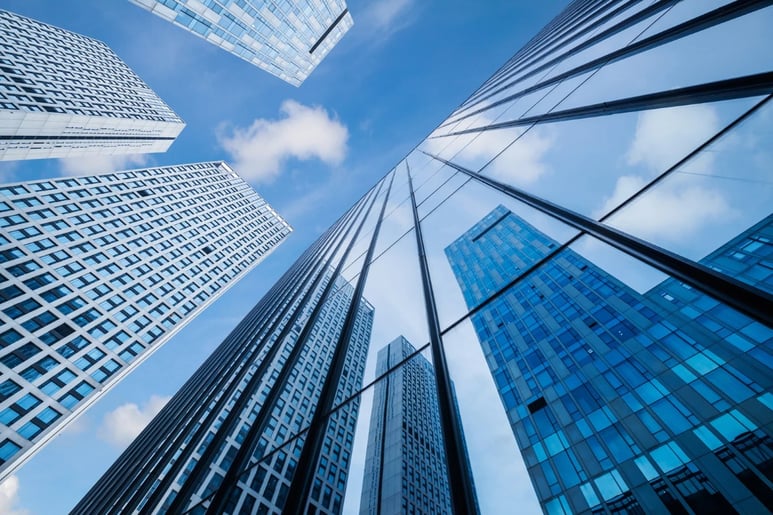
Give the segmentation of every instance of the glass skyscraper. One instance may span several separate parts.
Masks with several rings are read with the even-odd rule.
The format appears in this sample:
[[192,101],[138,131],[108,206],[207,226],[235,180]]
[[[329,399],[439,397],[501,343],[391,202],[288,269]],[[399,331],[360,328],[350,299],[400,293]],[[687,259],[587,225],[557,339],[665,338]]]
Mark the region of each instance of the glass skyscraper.
[[[417,355],[392,375],[376,385],[370,423],[362,495],[359,512],[364,515],[384,513],[447,513],[451,511],[450,494],[445,462],[442,451],[442,439],[433,366],[423,355]],[[376,364],[377,374],[382,374],[416,352],[414,346],[401,336],[379,351]]]
[[221,161],[184,165],[117,172],[108,174],[6,184],[0,186],[0,440],[0,476],[7,476],[71,421],[276,248],[292,230],[254,190]]
[[0,10],[0,160],[10,160],[158,152],[165,152],[186,125],[105,43],[6,11]]
[[[773,458],[767,412],[773,400],[769,348],[773,341],[773,333],[747,318],[724,311],[705,318],[704,328],[695,320],[719,304],[708,299],[689,299],[680,311],[668,311],[621,282],[572,250],[563,250],[546,265],[473,315],[472,321],[537,492],[547,512],[620,511],[650,513],[662,512],[731,513],[758,513],[771,506],[773,492],[765,485]],[[445,250],[471,309],[560,245],[500,205]],[[727,468],[706,456],[717,447],[725,448]],[[761,361],[745,352],[759,344]],[[720,255],[737,251],[732,243],[714,253]],[[655,291],[674,291],[675,283],[656,286]],[[763,249],[765,258],[770,251],[762,244],[751,251]],[[748,240],[748,231],[738,238]]]
[[[268,325],[258,316],[265,310],[279,308],[261,303],[248,315],[137,440],[125,452],[73,512],[82,513],[118,511],[126,514],[146,509],[155,512],[203,511],[206,507],[222,513],[279,513],[285,506],[304,440],[290,437],[307,426],[313,415],[323,387],[321,380],[333,364],[344,328],[349,336],[344,365],[347,372],[335,395],[344,400],[361,387],[374,310],[364,298],[353,303],[354,287],[328,269],[322,270],[314,284],[301,285],[289,307],[296,311],[291,315],[276,315]],[[324,445],[313,473],[313,486],[304,512],[340,513],[345,491],[359,404],[351,401],[336,412],[324,436]],[[156,439],[163,435],[166,443],[158,449]],[[347,318],[351,306],[357,307]]]
[[288,0],[257,1],[253,0],[211,0],[202,2],[197,0],[130,0],[135,4],[142,7],[248,62],[295,86],[299,86],[318,65],[353,25],[353,21],[343,0],[303,2],[292,2]]
[[[420,357],[431,362],[436,393],[439,454],[445,464],[452,513],[628,513],[765,512],[770,488],[770,338],[773,297],[764,280],[770,270],[768,225],[755,225],[771,216],[770,147],[765,138],[773,126],[772,6],[767,1],[728,1],[575,1],[524,46],[315,241],[77,506],[76,513],[127,511],[209,513],[306,513],[321,505],[332,512],[359,513],[367,462],[368,422],[379,408],[380,392]],[[370,340],[362,374],[352,363],[357,321],[365,298],[369,307]],[[402,335],[416,348],[385,368],[377,366],[377,351]],[[340,325],[320,313],[338,291],[345,292]],[[286,398],[299,384],[305,395]],[[462,234],[470,241],[453,249]]]

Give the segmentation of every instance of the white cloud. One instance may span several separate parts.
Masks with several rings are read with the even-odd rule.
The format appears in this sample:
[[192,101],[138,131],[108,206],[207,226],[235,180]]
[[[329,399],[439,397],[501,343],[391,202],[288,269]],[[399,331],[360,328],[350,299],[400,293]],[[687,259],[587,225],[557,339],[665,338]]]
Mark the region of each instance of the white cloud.
[[414,0],[376,0],[371,2],[367,8],[358,17],[357,23],[362,23],[368,33],[383,39],[389,36],[410,24],[412,20],[410,14],[413,10],[414,6]]
[[118,154],[116,155],[97,155],[72,158],[66,158],[60,159],[60,171],[62,175],[69,176],[73,176],[90,175],[110,172],[144,166],[148,163],[148,156],[144,154]]
[[[600,217],[625,201],[648,183],[649,177],[662,173],[719,131],[719,118],[714,108],[707,105],[690,105],[643,112],[638,115],[636,131],[626,156],[629,165],[642,165],[645,169],[643,175],[626,175],[618,177],[612,194],[604,200],[602,207],[594,215]],[[665,180],[610,218],[609,223],[633,235],[658,241],[678,242],[686,237],[693,235],[713,222],[736,215],[721,190],[702,185],[693,179],[675,174]],[[705,153],[692,158],[683,168],[710,175],[713,167],[713,154]]]
[[29,511],[18,506],[19,502],[20,483],[17,476],[11,475],[0,484],[0,513],[4,515],[27,515]]
[[[533,127],[521,136],[525,129],[505,130],[497,130],[474,134],[467,134],[456,137],[428,139],[425,144],[425,149],[431,153],[450,160],[476,171],[494,157],[499,156],[484,170],[485,174],[509,184],[522,185],[529,185],[534,183],[547,172],[548,168],[543,159],[553,145],[553,139],[544,128]],[[477,126],[491,124],[490,120],[482,118],[473,125]]]
[[[431,153],[450,160],[457,158],[469,160],[483,160],[478,163],[482,166],[488,160],[500,152],[521,133],[524,129],[508,130],[494,130],[486,132],[464,134],[456,136],[436,137],[445,134],[446,130],[436,129],[424,143],[425,150]],[[467,125],[457,127],[463,129],[490,125],[494,121],[482,114],[472,119],[473,121]],[[453,131],[458,128],[454,126]]]
[[[676,242],[715,221],[725,219],[736,214],[723,196],[720,191],[691,183],[687,180],[679,180],[658,185],[627,206],[609,220],[610,224],[636,236],[648,239],[663,239]],[[638,176],[623,176],[618,179],[612,196],[607,199],[597,216],[606,213],[627,199],[646,184],[646,180]]]
[[64,430],[59,435],[64,435],[73,436],[81,434],[88,430],[90,427],[88,416],[84,415],[80,415],[80,416],[68,424]]
[[[671,108],[646,111],[639,114],[634,139],[627,154],[628,165],[643,164],[655,173],[663,172],[696,148],[719,130],[719,117],[711,106],[698,104]],[[705,162],[700,168],[709,168],[711,163]],[[702,159],[711,159],[707,156]]]
[[98,435],[107,442],[119,447],[125,447],[137,436],[152,419],[165,405],[171,397],[154,395],[141,407],[134,403],[127,403],[120,406],[105,415],[103,422],[98,431]]
[[348,129],[335,116],[331,116],[324,108],[317,106],[309,107],[292,100],[288,100],[282,103],[280,110],[283,116],[278,120],[256,119],[249,128],[235,128],[225,135],[222,130],[218,136],[220,144],[230,156],[233,162],[233,168],[245,179],[260,182],[269,182],[275,179],[281,172],[280,168],[285,161],[292,158],[303,160],[316,158],[329,165],[337,165],[343,161],[347,151]]
[[548,169],[542,159],[545,154],[552,146],[553,140],[538,129],[534,127],[499,156],[489,167],[491,176],[507,183],[522,185],[534,184]]

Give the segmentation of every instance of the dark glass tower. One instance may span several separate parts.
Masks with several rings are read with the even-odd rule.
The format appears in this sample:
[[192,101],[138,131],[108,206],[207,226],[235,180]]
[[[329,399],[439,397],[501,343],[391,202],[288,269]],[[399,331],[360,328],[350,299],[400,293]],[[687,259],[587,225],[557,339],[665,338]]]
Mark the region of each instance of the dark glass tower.
[[[376,385],[369,429],[364,481],[360,506],[360,515],[372,515],[383,513],[449,513],[451,509],[450,495],[445,462],[442,456],[442,439],[433,366],[423,355],[417,355],[385,380]],[[402,335],[379,351],[376,366],[378,374],[383,373],[414,354],[416,349]]]
[[[230,493],[220,510],[230,513],[274,513],[285,505],[302,440],[290,437],[309,424],[322,386],[321,381],[330,366],[350,306],[355,306],[345,363],[347,373],[336,393],[346,398],[361,387],[374,310],[364,298],[353,303],[354,287],[341,278],[333,279],[329,271],[319,276],[319,284],[307,290],[305,301],[294,303],[295,315],[273,320],[271,332],[253,312],[234,331],[220,350],[232,352],[231,359],[217,352],[185,386],[183,393],[197,387],[199,396],[213,388],[214,393],[206,406],[187,406],[199,411],[199,416],[180,418],[180,409],[197,397],[179,394],[172,401],[172,409],[163,411],[107,474],[133,474],[134,482],[108,486],[113,492],[122,494],[120,501],[99,495],[97,488],[74,512],[140,511],[150,503],[160,505],[160,511],[199,510],[197,506],[204,499],[210,502],[215,492],[229,489]],[[345,488],[359,403],[356,399],[335,412],[325,436],[325,446],[319,457],[320,463],[314,478],[311,506],[319,513],[340,513]],[[158,434],[173,435],[160,449],[155,445]],[[217,370],[229,363],[235,368],[225,374]],[[146,490],[135,489],[152,479],[156,480]],[[252,353],[258,357],[250,361],[243,355]],[[261,412],[271,414],[264,419],[256,416]],[[266,349],[267,343],[274,344],[273,351]]]
[[[773,332],[728,309],[718,310],[719,304],[670,279],[643,296],[569,248],[471,317],[539,498],[548,514],[558,510],[605,512],[670,513],[760,513],[773,506],[773,492],[769,485],[773,453],[769,417],[773,371],[769,366]],[[474,307],[546,256],[558,243],[500,205],[445,250],[469,306]],[[771,229],[772,216],[703,260],[710,267],[727,256],[745,262],[747,270],[769,256],[770,246],[764,235]]]

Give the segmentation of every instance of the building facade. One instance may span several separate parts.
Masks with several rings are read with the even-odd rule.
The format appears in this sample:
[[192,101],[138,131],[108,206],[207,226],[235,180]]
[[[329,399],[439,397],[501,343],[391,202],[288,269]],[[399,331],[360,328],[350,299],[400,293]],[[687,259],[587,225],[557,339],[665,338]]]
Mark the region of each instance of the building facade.
[[353,21],[343,0],[298,3],[276,0],[265,2],[230,0],[202,2],[195,0],[130,0],[135,4],[188,31],[295,86],[299,86],[318,65],[353,25]]
[[[280,513],[284,509],[303,440],[288,438],[308,426],[322,391],[321,379],[330,367],[355,293],[354,287],[329,270],[321,270],[318,283],[304,287],[305,300],[292,302],[298,316],[276,318],[269,329],[255,315],[260,306],[244,319],[213,356],[192,378],[190,384],[199,379],[198,389],[177,394],[153,424],[178,424],[175,430],[162,433],[171,445],[159,451],[147,445],[157,443],[154,425],[145,430],[107,473],[118,473],[118,468],[140,465],[132,454],[138,452],[151,453],[142,468],[128,475],[126,483],[98,483],[76,508],[75,513],[112,510],[128,513],[143,509],[155,513],[184,511],[203,512],[216,502],[214,494],[229,488],[219,513]],[[340,513],[347,480],[359,403],[356,399],[335,412],[325,432],[325,446],[320,455],[308,508],[316,513]],[[361,387],[374,309],[363,299],[357,302],[345,363],[348,375],[338,388],[337,396],[343,400]],[[184,403],[194,402],[199,395],[210,395],[202,404],[190,406],[196,413],[191,419],[180,420],[174,410]],[[207,378],[218,364],[238,365],[235,374],[223,376],[224,385]],[[166,462],[163,452],[172,452],[174,459]],[[187,442],[178,449],[173,444],[179,440]],[[147,476],[143,473],[148,470],[156,470]]]
[[[652,291],[642,295],[569,248],[472,316],[472,321],[537,492],[546,512],[599,513],[624,511],[630,513],[761,513],[771,506],[773,491],[769,487],[773,422],[770,415],[772,374],[770,348],[773,332],[701,294],[685,299],[692,291],[671,280],[654,288],[664,302],[654,301]],[[527,270],[560,245],[500,205],[445,250],[468,304],[472,308]],[[772,216],[707,257],[705,263],[714,267],[717,260],[745,248],[744,260],[758,262],[768,258],[772,247],[764,235],[771,231]],[[680,310],[661,305],[676,303],[683,299]]]
[[165,152],[186,125],[105,43],[9,12],[0,10],[0,160],[11,160],[159,152]]
[[0,185],[0,254],[2,281],[0,285],[0,369],[2,378],[0,410],[0,475],[8,475],[118,381],[269,254],[292,230],[253,189],[220,161],[86,176]]
[[432,364],[421,354],[415,355],[416,349],[402,335],[379,351],[376,364],[376,374],[382,375],[405,359],[411,357],[409,362],[376,386],[368,433],[368,442],[359,514],[400,513],[451,513],[451,502],[446,465],[443,456],[442,435],[438,410],[437,392]]

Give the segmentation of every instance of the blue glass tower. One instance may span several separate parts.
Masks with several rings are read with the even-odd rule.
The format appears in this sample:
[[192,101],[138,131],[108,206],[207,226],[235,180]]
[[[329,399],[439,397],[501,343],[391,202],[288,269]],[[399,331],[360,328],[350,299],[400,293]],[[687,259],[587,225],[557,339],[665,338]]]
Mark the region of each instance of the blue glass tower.
[[[471,318],[540,501],[546,513],[763,513],[773,505],[771,485],[771,433],[773,402],[770,345],[773,341],[771,330],[670,279],[642,295],[568,248],[477,311]],[[470,310],[516,279],[559,245],[500,205],[444,250]],[[770,217],[703,260],[709,266],[728,267],[727,257],[743,262],[759,287],[770,287],[759,268],[770,254]],[[742,249],[743,257],[732,257]]]

